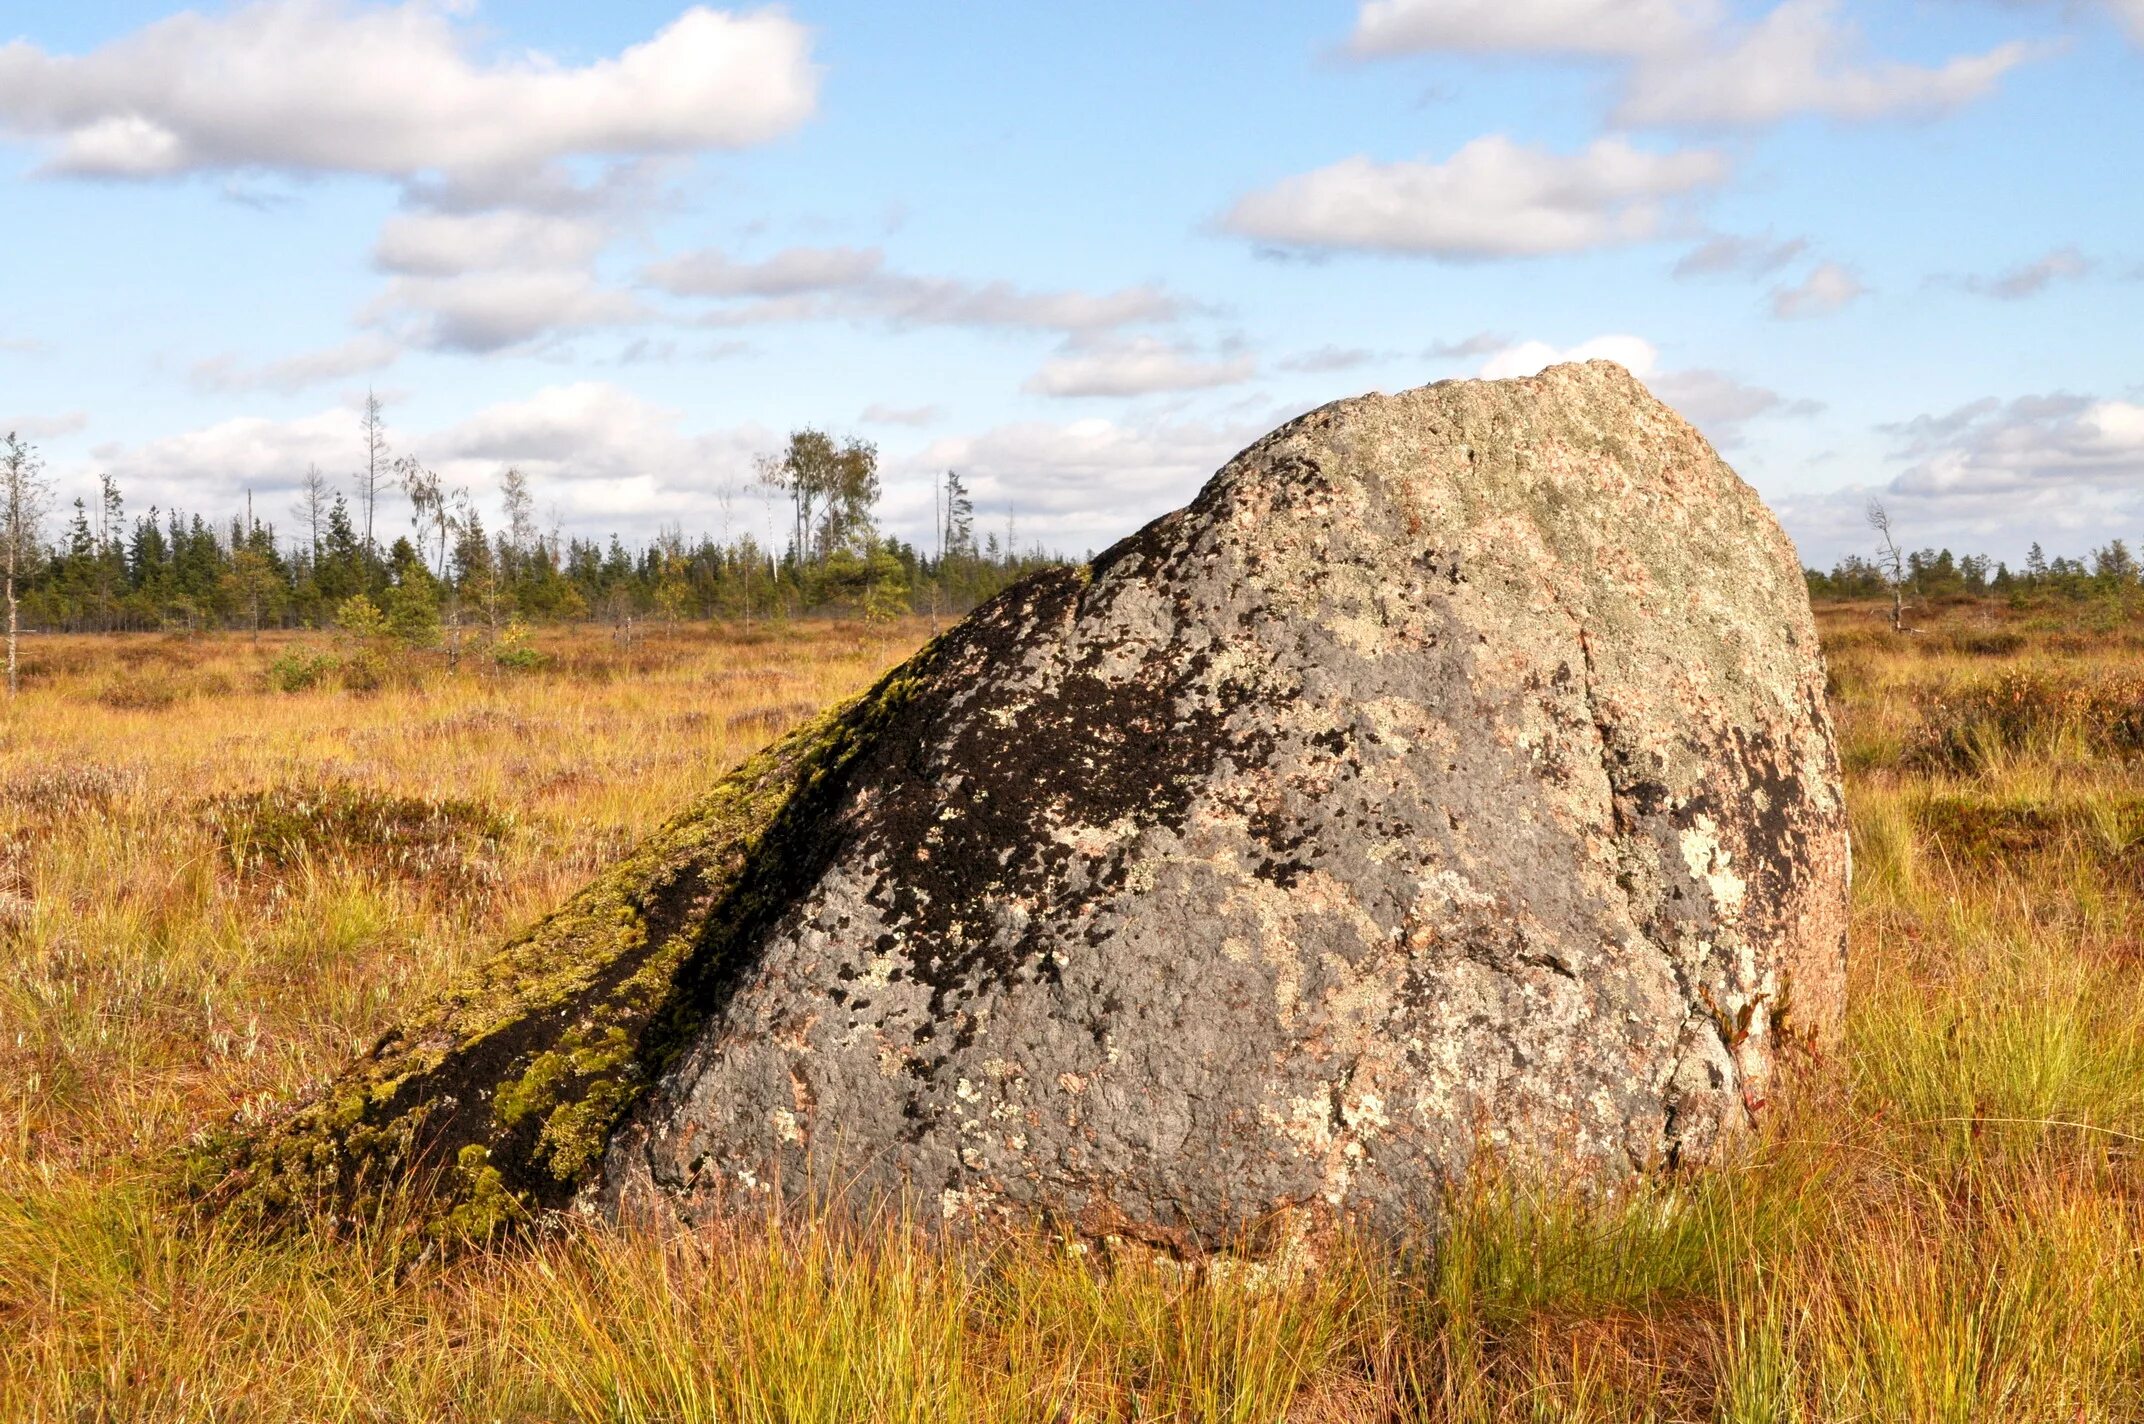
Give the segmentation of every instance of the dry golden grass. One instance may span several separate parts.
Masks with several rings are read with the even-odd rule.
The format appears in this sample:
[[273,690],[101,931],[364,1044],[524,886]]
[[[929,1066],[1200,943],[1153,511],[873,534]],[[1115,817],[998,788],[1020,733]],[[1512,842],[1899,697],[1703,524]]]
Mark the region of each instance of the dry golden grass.
[[434,674],[371,696],[266,691],[274,644],[144,638],[37,644],[32,687],[0,716],[0,937],[0,1420],[1296,1420],[2144,1421],[2144,750],[2123,723],[2144,668],[2144,628],[2052,624],[1966,607],[1900,639],[1864,610],[1826,611],[1856,840],[1855,944],[1848,1043],[1834,1061],[1795,1064],[1792,1093],[1738,1163],[1591,1202],[1522,1182],[1478,1182],[1438,1246],[1343,1245],[1321,1271],[1190,1269],[1086,1255],[1038,1238],[931,1251],[897,1221],[863,1232],[809,1220],[666,1238],[588,1228],[458,1262],[397,1269],[364,1241],[257,1243],[193,1217],[161,1183],[158,1155],[218,1118],[260,1108],[325,1073],[506,931],[554,903],[727,763],[897,659],[922,631],[805,624],[751,639],[694,628],[623,651],[591,631],[545,635],[548,670],[491,678]]

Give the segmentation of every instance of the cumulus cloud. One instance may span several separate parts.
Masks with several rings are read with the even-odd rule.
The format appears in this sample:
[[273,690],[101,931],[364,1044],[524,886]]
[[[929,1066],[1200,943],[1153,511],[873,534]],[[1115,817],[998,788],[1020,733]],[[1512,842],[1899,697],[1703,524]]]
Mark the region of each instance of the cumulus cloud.
[[863,423],[870,424],[921,427],[937,423],[945,413],[942,407],[934,404],[912,407],[895,406],[881,403],[873,403],[865,408],[859,418]]
[[1192,304],[1157,284],[1144,284],[1102,293],[1026,290],[1005,281],[981,282],[904,274],[888,269],[883,253],[877,248],[798,247],[750,262],[713,249],[683,254],[649,266],[642,275],[650,285],[677,296],[714,298],[718,304],[701,315],[703,324],[722,325],[833,319],[881,321],[897,328],[940,326],[1023,329],[1085,335],[1136,325],[1174,321],[1193,310]]
[[[703,498],[712,491],[709,480],[743,482],[755,451],[771,448],[772,434],[758,427],[695,435],[684,432],[682,413],[609,383],[590,381],[546,388],[523,400],[498,403],[416,443],[428,461],[447,471],[518,466],[541,484],[599,492],[602,500],[622,499],[616,507],[627,514],[660,512],[655,497],[686,491]],[[598,514],[612,505],[598,501],[591,506]]]
[[386,175],[531,169],[568,156],[683,153],[748,146],[788,133],[812,114],[818,80],[807,29],[775,8],[742,14],[692,7],[646,42],[576,68],[533,54],[487,63],[476,58],[456,6],[417,0],[382,8],[335,0],[257,0],[222,13],[185,12],[143,27],[83,56],[52,54],[23,39],[0,47],[0,131],[46,145],[50,171],[113,177],[151,177],[203,170],[253,169]]
[[676,204],[674,184],[691,163],[690,156],[667,155],[609,159],[593,165],[554,163],[499,169],[416,174],[397,178],[407,210],[453,214],[475,214],[503,210],[602,220],[615,226]]
[[377,334],[365,334],[328,348],[249,366],[227,355],[198,361],[189,372],[192,383],[200,390],[229,393],[265,390],[290,394],[333,381],[382,370],[397,360],[402,350],[396,342]]
[[1740,126],[1768,124],[1803,112],[1852,121],[1945,111],[1988,96],[2005,75],[2036,53],[2032,45],[2013,41],[1979,54],[1956,56],[1934,67],[1864,59],[1857,28],[1838,19],[1838,0],[1785,0],[1755,23],[1696,54],[1664,53],[1638,66],[1614,115],[1617,122],[1634,125]]
[[1775,288],[1770,306],[1774,315],[1782,319],[1804,319],[1836,313],[1866,294],[1867,289],[1851,270],[1837,263],[1828,262],[1815,267],[1800,284]]
[[[1944,110],[1983,98],[2013,69],[2033,56],[2035,47],[2017,42],[1923,66],[1868,57],[1856,26],[1841,18],[1839,0],[1785,0],[1748,23],[1719,0],[1363,0],[1348,47],[1358,58],[1417,52],[1528,54],[1601,57],[1624,62],[1625,70],[1615,120],[1629,126],[1757,126],[1806,112],[1854,121]],[[2107,0],[2112,6],[2144,8],[2144,0]]]
[[1805,238],[1775,240],[1768,233],[1761,237],[1715,234],[1687,253],[1675,264],[1672,274],[1679,278],[1721,275],[1763,276],[1779,270],[1805,253],[1809,247]]
[[[2144,46],[2144,0],[2086,0],[2085,4],[2077,0],[2057,0],[2060,9],[2072,18],[2091,12],[2102,12],[2140,46]],[[2031,4],[2036,0],[2010,0],[2015,4]]]
[[1916,547],[1942,545],[2014,559],[2035,539],[2054,553],[2079,554],[2144,517],[2144,404],[2060,392],[2007,399],[1988,396],[1946,412],[1922,415],[1883,428],[1896,442],[1892,455],[1904,468],[1888,483],[1778,499],[1774,504],[1809,558],[1827,564],[1845,553],[1868,553],[1858,515],[1870,496],[1881,496],[1907,542]]
[[1769,388],[1743,382],[1725,372],[1701,367],[1658,374],[1650,383],[1655,394],[1702,431],[1716,444],[1727,448],[1742,443],[1749,423],[1763,417],[1808,418],[1824,411],[1823,403],[1807,398],[1789,398]]
[[1969,292],[2001,300],[2020,300],[2040,294],[2059,281],[2077,279],[2090,274],[2098,264],[2074,247],[2067,247],[2052,251],[2033,261],[1991,276],[1971,275],[1953,279],[1956,285]]
[[[666,523],[681,523],[691,532],[723,533],[722,489],[742,489],[751,478],[753,455],[776,447],[775,432],[751,425],[705,431],[688,430],[683,413],[600,381],[551,387],[488,407],[442,429],[409,430],[389,411],[389,437],[394,450],[413,454],[484,504],[495,496],[498,473],[511,464],[528,474],[540,507],[557,509],[570,531],[646,538]],[[357,410],[338,406],[284,421],[247,417],[132,445],[107,444],[94,449],[95,468],[111,471],[136,507],[229,509],[251,489],[258,507],[273,509],[294,492],[308,465],[317,465],[345,487],[360,453]],[[390,538],[406,512],[395,497],[381,508],[382,531]]]
[[1284,180],[1241,198],[1222,221],[1234,233],[1287,248],[1368,250],[1461,260],[1566,253],[1645,240],[1662,234],[1673,202],[1725,182],[1731,165],[1725,155],[1713,150],[1645,151],[1620,138],[1604,138],[1575,154],[1560,154],[1493,135],[1472,141],[1443,162],[1413,161],[1382,163],[1360,156]]
[[[1064,423],[1024,422],[934,441],[896,465],[913,476],[908,482],[919,511],[928,509],[928,494],[920,479],[947,469],[957,470],[974,491],[979,528],[1002,531],[1009,510],[1016,519],[1022,548],[1037,543],[1071,553],[1102,548],[1188,500],[1218,468],[1266,427],[1165,420],[1128,424],[1097,418]],[[927,514],[914,521],[927,526]]]
[[1488,380],[1531,376],[1552,365],[1593,360],[1616,361],[1648,385],[1652,392],[1720,445],[1733,445],[1742,438],[1746,424],[1763,416],[1804,417],[1819,413],[1824,407],[1813,400],[1791,399],[1771,389],[1742,382],[1723,371],[1701,368],[1663,370],[1657,348],[1643,337],[1613,333],[1565,348],[1537,340],[1508,345],[1490,354],[1477,373]]
[[732,297],[780,297],[866,286],[882,275],[885,265],[884,253],[877,248],[795,247],[759,261],[740,261],[718,250],[702,250],[657,263],[647,269],[645,278],[655,285],[677,295]]
[[485,270],[580,267],[590,263],[612,238],[608,226],[597,222],[524,211],[507,210],[465,214],[426,212],[400,214],[387,219],[375,243],[374,262],[385,271],[409,275],[444,277]]
[[1987,495],[2050,487],[2073,489],[2086,486],[2134,489],[2144,482],[2144,404],[2059,393],[2001,401],[1986,397],[1942,415],[1925,415],[1886,429],[1899,440],[1898,457],[1912,463],[1890,486],[1899,493],[1929,495]]
[[1381,359],[1382,353],[1362,348],[1344,348],[1334,344],[1328,344],[1319,348],[1288,357],[1276,363],[1279,370],[1299,373],[1316,374],[1330,373],[1354,369]]
[[62,437],[78,433],[87,428],[89,422],[86,412],[74,411],[57,414],[37,415],[22,415],[7,419],[0,419],[0,433],[13,434],[30,441]]
[[904,278],[891,281],[873,296],[886,317],[896,325],[996,326],[1077,333],[1100,332],[1131,325],[1174,321],[1193,309],[1191,304],[1157,284],[1143,284],[1102,293],[1026,290],[1004,281],[976,284],[954,279]]
[[1248,381],[1256,372],[1256,363],[1249,355],[1212,359],[1200,357],[1182,345],[1146,338],[1070,352],[1049,359],[1022,387],[1030,393],[1059,397],[1133,396],[1164,392],[1206,389]]
[[548,337],[639,322],[651,316],[645,307],[628,295],[606,288],[587,272],[531,270],[470,273],[452,277],[399,277],[367,306],[361,317],[410,346],[439,351],[485,354],[527,345]]
[[[761,500],[740,497],[754,477],[754,457],[779,447],[780,432],[753,424],[696,429],[685,412],[600,380],[558,384],[486,407],[440,428],[411,428],[388,406],[389,441],[469,491],[489,518],[500,471],[512,464],[529,476],[539,508],[556,509],[569,533],[645,538],[673,522],[695,534],[768,537]],[[1211,474],[1271,423],[1262,417],[1254,427],[1160,419],[1127,424],[1104,419],[1009,424],[945,437],[884,454],[886,526],[905,537],[925,538],[931,526],[931,481],[956,468],[975,493],[979,530],[1003,535],[1009,510],[1017,521],[1019,543],[1077,552],[1104,546],[1188,499]],[[99,445],[82,471],[109,470],[136,508],[235,509],[250,488],[258,509],[286,506],[310,463],[344,486],[359,457],[358,412],[341,403],[291,420],[236,419],[142,443]],[[391,538],[408,514],[397,495],[381,506],[381,530]]]
[[232,509],[247,490],[271,497],[294,492],[310,463],[331,471],[352,469],[359,444],[357,413],[346,409],[329,409],[288,421],[246,416],[132,445],[105,443],[92,448],[96,468],[111,474],[137,509],[153,505],[168,509]]
[[1513,345],[1512,338],[1506,334],[1484,331],[1454,340],[1441,340],[1433,343],[1423,354],[1430,359],[1470,359],[1474,357],[1492,355]]
[[1364,0],[1347,46],[1358,58],[1433,51],[1468,53],[1536,53],[1630,57],[1695,44],[1717,21],[1720,7],[1712,0]]

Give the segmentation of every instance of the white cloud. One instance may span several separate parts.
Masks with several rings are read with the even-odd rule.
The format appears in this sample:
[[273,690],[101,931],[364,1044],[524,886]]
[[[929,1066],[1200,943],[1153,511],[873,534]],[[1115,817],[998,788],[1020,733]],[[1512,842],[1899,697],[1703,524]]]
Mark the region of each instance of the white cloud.
[[680,153],[745,146],[775,138],[802,123],[814,109],[817,83],[808,30],[775,8],[739,14],[694,6],[646,42],[576,68],[533,54],[485,64],[474,58],[451,7],[414,0],[392,7],[358,6],[335,0],[259,0],[222,13],[185,12],[148,25],[83,56],[54,55],[22,39],[0,47],[0,131],[48,144],[52,171],[134,177],[229,168],[388,174],[532,169],[566,156]]
[[243,417],[133,445],[103,444],[92,450],[96,468],[111,473],[136,511],[155,505],[166,510],[185,509],[214,513],[234,508],[247,490],[269,497],[294,492],[308,464],[316,463],[329,472],[353,468],[360,445],[356,412],[334,408],[290,420]]
[[1279,369],[1291,372],[1315,374],[1333,373],[1357,368],[1380,359],[1380,352],[1359,348],[1344,348],[1334,344],[1327,345],[1286,358],[1276,363]]
[[1871,496],[1881,497],[1909,547],[1948,545],[1958,552],[1985,551],[2014,561],[2032,540],[2044,543],[2049,554],[2079,555],[2144,518],[2144,404],[2060,393],[2011,399],[1983,398],[1941,415],[1925,415],[1885,428],[1899,443],[1893,455],[1905,468],[1881,487],[1860,486],[1774,501],[1778,511],[1811,560],[1828,565],[1844,553],[1870,553],[1861,513]]
[[[1849,121],[1946,110],[1989,95],[2004,75],[2035,55],[2034,46],[2014,42],[1925,66],[1867,57],[1856,26],[1839,18],[1840,0],[1784,0],[1748,23],[1737,22],[1735,9],[1716,0],[1363,0],[1348,47],[1359,58],[1413,52],[1532,54],[1599,57],[1626,62],[1616,122],[1633,126],[1732,126],[1764,124],[1807,112]],[[2137,33],[2144,37],[2144,0],[2107,0],[2111,8],[2131,10]]]
[[2090,274],[2098,264],[2074,247],[2066,247],[2048,253],[2036,260],[1990,277],[1974,275],[1956,279],[1956,284],[1968,292],[2001,300],[2019,300],[2040,294],[2058,281],[2076,279]]
[[712,435],[686,435],[681,429],[682,413],[605,382],[580,382],[546,388],[523,400],[498,403],[416,443],[427,461],[449,471],[468,465],[483,467],[517,465],[548,481],[570,485],[642,483],[654,488],[709,488],[703,481],[727,474],[740,482],[748,473],[752,452],[767,447],[771,436],[755,427]]
[[[958,471],[974,491],[979,530],[1004,531],[1008,508],[1015,514],[1022,548],[1038,542],[1073,554],[1100,549],[1189,500],[1224,462],[1264,431],[1265,427],[1165,421],[1129,425],[1098,418],[1065,423],[1025,422],[935,441],[896,466],[916,477],[908,482],[919,511],[929,508],[921,478],[949,468]],[[914,521],[927,526],[925,513]]]
[[13,434],[29,441],[62,437],[78,433],[87,428],[89,421],[86,412],[75,411],[52,415],[37,416],[26,415],[0,420],[0,433]]
[[526,345],[548,336],[634,323],[647,319],[650,313],[629,295],[605,288],[585,271],[486,271],[451,277],[402,277],[394,279],[360,316],[408,345],[426,349],[483,354]]
[[413,174],[396,178],[407,209],[452,214],[474,214],[507,209],[563,217],[600,218],[615,225],[675,204],[674,181],[689,173],[690,156],[666,155],[608,159],[593,166],[556,163],[526,167]]
[[[501,402],[441,430],[410,431],[389,411],[389,438],[395,453],[412,453],[488,506],[503,468],[517,464],[529,476],[539,509],[557,509],[571,532],[645,538],[667,522],[682,522],[690,533],[723,534],[722,489],[741,490],[751,476],[752,457],[776,444],[774,432],[752,425],[698,432],[685,429],[683,414],[606,383],[583,382],[538,390],[525,399]],[[219,511],[234,508],[249,489],[263,512],[284,508],[309,464],[316,464],[345,489],[360,455],[357,411],[339,406],[289,420],[242,418],[132,446],[106,445],[94,450],[95,468],[111,471],[133,507]],[[408,510],[397,494],[384,498],[378,519],[382,538],[402,533]],[[735,534],[748,532],[747,500],[734,500]]]
[[1501,333],[1483,331],[1455,340],[1441,340],[1433,343],[1423,354],[1432,360],[1469,359],[1479,356],[1490,356],[1513,345],[1511,337]]
[[1464,259],[1555,254],[1639,241],[1661,234],[1672,202],[1724,182],[1731,166],[1725,154],[1705,149],[1654,154],[1618,138],[1605,138],[1569,156],[1520,145],[1498,134],[1474,140],[1442,163],[1415,161],[1380,163],[1359,155],[1244,196],[1225,217],[1223,226],[1242,235],[1287,247],[1360,249]]
[[881,321],[896,327],[951,326],[1022,329],[1088,335],[1134,325],[1174,321],[1192,310],[1191,304],[1157,284],[1144,284],[1102,293],[1027,290],[1001,280],[986,283],[911,275],[888,270],[878,248],[790,248],[759,261],[743,261],[713,249],[684,254],[652,265],[642,275],[647,282],[674,295],[718,299],[698,320],[709,326],[834,319]]
[[1718,18],[1716,0],[1364,0],[1348,48],[1359,57],[1430,51],[1470,53],[1537,53],[1613,56],[1640,55],[1694,43]]
[[1850,121],[1943,111],[1987,96],[2008,72],[2034,55],[2032,45],[2010,42],[1980,54],[1956,56],[1934,67],[1862,59],[1857,28],[1839,21],[1837,0],[1785,0],[1753,25],[1698,53],[1669,52],[1655,56],[1635,69],[1614,118],[1624,125],[1757,126],[1807,112]]
[[1777,287],[1772,294],[1772,312],[1780,319],[1800,319],[1828,315],[1841,310],[1864,295],[1867,289],[1849,269],[1835,262],[1826,262],[1814,268],[1799,285]]
[[418,276],[454,276],[474,271],[581,267],[591,262],[612,238],[606,225],[587,220],[508,210],[468,214],[425,212],[394,215],[385,222],[375,244],[374,261],[386,271]]
[[1500,379],[1531,376],[1552,365],[1595,360],[1615,361],[1647,384],[1654,394],[1719,444],[1730,445],[1739,440],[1747,423],[1762,416],[1812,416],[1824,407],[1810,400],[1791,400],[1769,389],[1742,382],[1723,372],[1702,368],[1663,371],[1656,346],[1642,337],[1612,333],[1563,349],[1538,339],[1507,346],[1490,355],[1478,371],[1484,379]]
[[[2073,18],[2090,10],[2101,10],[2137,44],[2144,47],[2144,0],[2097,0],[2087,5],[2078,0],[2058,0],[2059,9]],[[2018,4],[2031,3],[2031,0],[2011,0]]]
[[2144,480],[2144,404],[2058,394],[2014,399],[2006,403],[1984,398],[1941,416],[1923,416],[1888,429],[1901,440],[1899,457],[1913,462],[1891,485],[1898,493],[1926,495],[1986,495],[2036,488],[2097,486],[2135,490]]
[[1540,340],[1522,342],[1495,353],[1480,368],[1480,376],[1486,379],[1504,379],[1534,375],[1551,365],[1594,360],[1609,360],[1621,364],[1635,376],[1645,380],[1658,365],[1658,352],[1652,343],[1634,335],[1605,335],[1569,348],[1560,349]]
[[1825,407],[1817,400],[1788,398],[1769,388],[1745,383],[1721,371],[1699,368],[1660,373],[1649,383],[1654,393],[1690,422],[1698,427],[1717,445],[1734,446],[1743,439],[1748,422],[1765,417],[1805,418],[1820,413]]
[[[674,521],[690,535],[725,533],[724,490],[731,492],[727,532],[767,537],[764,502],[747,491],[755,455],[777,448],[779,433],[756,425],[693,429],[684,413],[605,382],[576,382],[493,405],[441,429],[412,430],[388,410],[391,447],[416,456],[477,498],[488,519],[499,472],[511,463],[529,475],[539,510],[558,509],[568,532],[643,538]],[[1270,424],[1224,426],[1165,420],[1127,425],[1094,418],[1066,423],[1028,422],[939,439],[884,456],[887,525],[905,537],[923,538],[931,523],[929,483],[946,469],[957,469],[975,492],[979,531],[1003,533],[1010,506],[1023,548],[1036,543],[1074,553],[1104,546],[1190,498],[1217,468]],[[235,508],[250,488],[260,511],[284,509],[309,463],[317,464],[345,489],[360,454],[357,411],[340,405],[286,421],[246,418],[134,445],[104,445],[81,471],[110,470],[134,507],[218,511]],[[383,503],[378,521],[383,538],[405,529],[407,510],[397,494]]]
[[1191,309],[1190,304],[1157,284],[1143,284],[1101,293],[1026,290],[1001,280],[978,285],[955,279],[895,278],[873,294],[885,316],[897,326],[947,325],[1019,328],[1077,333],[1100,332],[1136,324],[1174,321]]
[[1256,363],[1249,355],[1204,360],[1180,345],[1144,338],[1056,356],[1047,361],[1022,387],[1030,393],[1059,397],[1133,396],[1163,392],[1205,389],[1247,381],[1256,373]]
[[1775,240],[1768,234],[1762,237],[1715,234],[1682,257],[1673,268],[1673,275],[1679,278],[1732,274],[1755,276],[1767,275],[1785,266],[1807,251],[1809,242],[1801,238]]
[[722,252],[710,249],[687,254],[652,265],[644,276],[653,284],[676,295],[735,297],[780,297],[865,286],[884,272],[884,255],[879,249],[798,247],[784,250],[758,262],[740,262]]
[[858,416],[861,422],[871,424],[922,427],[937,423],[944,415],[944,409],[936,404],[913,407],[902,407],[873,402]]
[[393,363],[402,352],[398,344],[383,336],[367,333],[335,346],[247,367],[228,355],[198,361],[188,374],[198,389],[220,392],[248,392],[262,389],[289,394],[332,381],[381,370]]

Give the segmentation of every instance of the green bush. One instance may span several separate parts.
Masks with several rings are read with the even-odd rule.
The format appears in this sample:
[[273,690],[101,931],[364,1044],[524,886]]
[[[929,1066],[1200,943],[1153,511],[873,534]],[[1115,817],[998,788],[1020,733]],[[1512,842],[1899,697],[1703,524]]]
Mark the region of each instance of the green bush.
[[294,649],[276,658],[269,666],[267,673],[269,685],[278,692],[293,693],[309,690],[318,686],[340,666],[340,659],[326,650]]
[[494,665],[503,670],[526,672],[538,670],[548,665],[551,660],[548,656],[531,645],[528,627],[516,618],[500,633],[489,653]]

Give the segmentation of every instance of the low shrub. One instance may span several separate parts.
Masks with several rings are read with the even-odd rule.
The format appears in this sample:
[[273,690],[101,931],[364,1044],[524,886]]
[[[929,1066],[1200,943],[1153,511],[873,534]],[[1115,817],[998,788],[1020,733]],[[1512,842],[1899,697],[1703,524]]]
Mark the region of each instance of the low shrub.
[[2123,756],[2144,750],[2144,676],[2075,674],[2030,667],[2019,667],[1929,693],[1920,700],[1920,726],[1904,752],[1908,763],[1921,769],[1967,771],[1982,765],[1991,754],[2022,750],[2066,734],[2076,735],[2093,750]]
[[279,692],[294,693],[313,689],[321,684],[341,666],[341,660],[326,650],[293,649],[276,658],[268,667],[267,676],[270,687]]
[[168,673],[138,671],[116,677],[102,685],[95,694],[96,700],[102,705],[115,710],[132,711],[158,711],[171,707],[184,695],[184,691]]
[[495,666],[506,671],[529,672],[540,670],[549,665],[551,659],[540,650],[525,643],[509,644],[503,643],[492,652],[492,660]]
[[233,872],[241,876],[273,876],[316,861],[358,865],[413,881],[430,882],[459,893],[484,887],[497,876],[492,862],[512,823],[488,805],[468,800],[396,796],[344,781],[307,786],[278,786],[259,791],[212,796],[199,803],[198,816],[219,839]]

